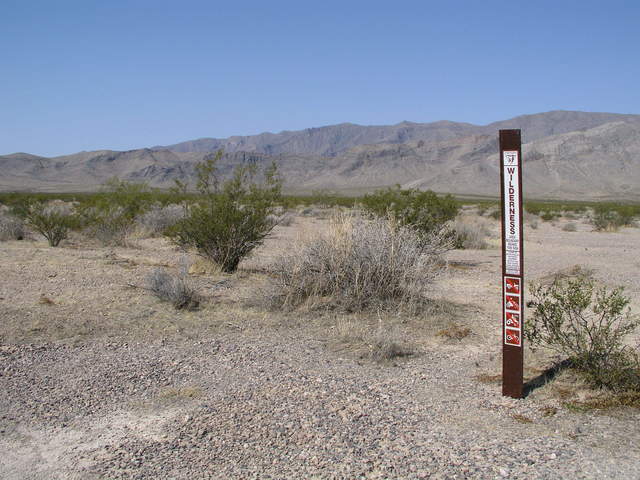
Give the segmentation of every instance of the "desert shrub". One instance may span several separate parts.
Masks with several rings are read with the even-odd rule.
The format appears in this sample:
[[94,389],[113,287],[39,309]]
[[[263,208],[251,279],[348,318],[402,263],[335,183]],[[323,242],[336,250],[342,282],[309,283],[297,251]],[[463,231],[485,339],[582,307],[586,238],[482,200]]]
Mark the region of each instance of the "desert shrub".
[[494,210],[493,210],[489,213],[489,217],[493,219],[494,220],[501,220],[502,212],[498,209]]
[[591,222],[597,231],[614,231],[623,226],[628,226],[633,224],[634,219],[638,214],[638,207],[630,205],[606,204],[599,204],[593,207],[593,212],[591,216]]
[[15,240],[22,240],[26,237],[26,233],[24,221],[19,217],[9,214],[0,213],[0,241]]
[[378,363],[383,363],[388,362],[397,358],[408,357],[414,355],[415,351],[408,345],[400,340],[398,336],[381,327],[380,327],[376,333],[369,346],[369,357],[374,361]]
[[159,268],[153,270],[147,278],[147,287],[155,296],[164,301],[170,302],[177,309],[194,310],[198,308],[200,303],[200,299],[196,292],[187,282],[187,275],[185,270],[178,275],[172,275],[164,269]]
[[362,199],[362,205],[365,211],[379,217],[386,217],[391,215],[402,225],[410,225],[419,232],[426,235],[441,230],[443,225],[456,217],[459,211],[459,203],[450,195],[440,197],[431,191],[420,191],[416,189],[403,190],[397,187],[366,195]]
[[540,215],[540,217],[543,221],[548,222],[560,217],[561,216],[559,213],[547,210],[548,211],[543,211]]
[[137,227],[146,235],[153,237],[164,235],[169,229],[185,216],[184,208],[179,205],[174,204],[163,206],[157,202],[136,218]]
[[575,232],[577,231],[577,227],[576,223],[572,222],[568,222],[570,223],[566,223],[562,228],[563,231],[570,232]]
[[130,215],[123,207],[116,205],[105,206],[94,208],[85,209],[82,214],[84,229],[84,233],[88,236],[96,239],[104,246],[126,245],[128,236],[133,232],[135,226],[134,219]]
[[102,191],[83,201],[78,208],[85,234],[96,239],[104,245],[126,245],[127,239],[134,230],[136,225],[136,218],[142,216],[154,203],[156,196],[146,184],[126,182],[115,177],[106,182],[102,187]]
[[132,219],[142,214],[152,206],[154,200],[151,190],[147,184],[129,182],[113,177],[103,185],[103,193],[96,199],[95,203],[98,209],[102,209],[111,206],[116,206],[121,210],[121,215]]
[[484,249],[488,247],[487,238],[491,233],[486,223],[479,218],[458,217],[453,223],[451,227],[454,233],[454,244],[455,248],[464,249]]
[[414,311],[420,306],[435,278],[442,270],[441,254],[450,247],[448,237],[441,232],[433,232],[428,236],[422,235],[410,226],[400,225],[392,218],[376,218],[369,220],[357,216],[342,214],[331,219],[329,228],[306,241],[276,261],[274,267],[275,283],[271,298],[276,306],[294,307],[306,303],[311,307],[324,306],[352,312],[375,308],[393,310],[404,307]]
[[237,167],[231,179],[220,184],[217,174],[216,163],[223,155],[220,150],[216,155],[197,165],[196,170],[198,179],[197,188],[201,195],[199,200],[186,206],[186,216],[169,229],[167,234],[175,243],[184,248],[195,248],[198,254],[220,265],[222,271],[230,273],[236,270],[240,261],[256,247],[260,245],[276,224],[271,215],[280,196],[281,184],[275,164],[265,170],[261,183],[256,180],[257,171],[254,165]]
[[35,202],[29,206],[25,220],[28,226],[44,236],[47,240],[49,245],[53,247],[57,247],[61,241],[67,238],[69,230],[76,227],[78,223],[78,218],[69,206],[64,204],[45,204],[41,202]]
[[615,390],[640,389],[639,365],[637,358],[632,350],[624,345],[624,340],[640,323],[639,319],[631,314],[628,308],[629,299],[624,296],[622,288],[616,288],[612,290],[597,286],[591,275],[579,273],[575,276],[558,276],[548,285],[544,286],[540,284],[531,286],[533,301],[528,304],[534,307],[532,318],[526,323],[525,334],[532,346],[545,346],[569,358],[573,366],[584,374],[590,383],[597,387],[604,386]]

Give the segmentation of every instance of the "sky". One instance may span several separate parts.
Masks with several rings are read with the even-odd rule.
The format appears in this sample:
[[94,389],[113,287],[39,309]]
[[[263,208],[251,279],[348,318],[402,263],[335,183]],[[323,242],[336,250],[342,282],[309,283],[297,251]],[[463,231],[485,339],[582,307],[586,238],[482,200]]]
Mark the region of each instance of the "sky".
[[345,122],[374,125],[445,120],[483,124],[520,115],[555,110],[574,110],[640,114],[640,4],[637,0],[527,1],[392,1],[231,1],[3,0],[0,6],[0,154],[23,152],[49,156],[101,149],[123,150],[169,144],[204,137],[224,137],[309,128]]

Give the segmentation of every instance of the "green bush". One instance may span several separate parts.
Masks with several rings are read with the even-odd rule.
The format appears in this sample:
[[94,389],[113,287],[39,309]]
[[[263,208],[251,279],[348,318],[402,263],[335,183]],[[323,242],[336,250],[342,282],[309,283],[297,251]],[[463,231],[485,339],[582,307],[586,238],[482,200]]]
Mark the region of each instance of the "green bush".
[[525,326],[525,336],[533,347],[544,346],[568,357],[575,368],[584,373],[591,384],[596,387],[607,387],[614,390],[640,389],[640,383],[638,359],[634,352],[623,344],[625,339],[640,323],[638,317],[632,316],[628,307],[629,299],[622,295],[622,288],[616,288],[610,291],[603,287],[597,287],[594,280],[588,274],[580,273],[573,277],[557,276],[549,286],[533,285],[532,290],[533,301],[528,305],[535,307],[533,314]]
[[88,235],[95,238],[104,245],[122,245],[126,243],[126,238],[134,230],[136,217],[142,215],[151,208],[154,201],[154,197],[149,187],[145,184],[132,183],[120,180],[115,177],[103,184],[103,191],[84,201],[79,207],[79,213],[82,219],[82,225]]
[[445,223],[455,218],[459,211],[459,203],[450,195],[440,197],[431,191],[420,191],[416,189],[402,190],[399,186],[363,196],[362,203],[364,210],[376,216],[381,217],[391,215],[402,225],[410,225],[422,234],[430,234],[441,229]]
[[591,222],[598,231],[614,231],[623,226],[628,226],[633,224],[634,218],[640,214],[640,207],[633,205],[609,204],[598,204],[593,209],[593,213],[591,217]]
[[78,223],[78,217],[65,205],[46,205],[41,202],[34,202],[28,209],[25,214],[25,219],[27,224],[36,231],[44,236],[51,247],[57,247],[61,241],[67,238],[69,230],[76,227]]
[[[277,203],[280,198],[281,184],[275,164],[265,170],[262,181],[258,182],[256,178],[258,172],[254,165],[237,167],[231,179],[221,183],[218,177],[216,163],[223,156],[221,151],[196,166],[197,188],[201,196],[198,200],[185,203],[185,217],[169,228],[167,234],[175,243],[184,248],[195,248],[198,254],[220,265],[222,271],[230,273],[236,270],[240,261],[256,247],[260,245],[276,224],[273,214]],[[178,183],[178,189],[186,190],[186,186]]]

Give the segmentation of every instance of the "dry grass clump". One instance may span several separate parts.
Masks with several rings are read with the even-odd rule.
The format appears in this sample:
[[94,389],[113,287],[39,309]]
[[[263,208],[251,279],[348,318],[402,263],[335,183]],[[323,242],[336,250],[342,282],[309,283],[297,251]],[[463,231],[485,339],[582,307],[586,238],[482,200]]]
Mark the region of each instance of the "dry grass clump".
[[370,359],[377,363],[386,363],[399,358],[412,356],[416,353],[414,348],[405,341],[396,326],[387,322],[379,321],[377,327],[371,325],[360,319],[341,319],[331,331],[332,338],[341,344],[347,344],[361,353],[360,358]]
[[175,204],[166,205],[164,207],[160,204],[154,204],[151,208],[136,218],[137,228],[142,235],[149,237],[159,237],[165,234],[168,229],[175,224],[185,216],[185,211],[182,206]]
[[575,232],[577,231],[577,227],[576,223],[572,222],[568,222],[570,223],[566,223],[562,228],[563,231],[570,232]]
[[0,213],[0,241],[17,240],[23,240],[26,236],[26,230],[23,220],[13,215]]
[[469,336],[472,332],[469,327],[462,326],[455,324],[453,324],[448,327],[439,331],[437,334],[437,336],[445,337],[449,339],[461,340]]
[[383,310],[408,309],[415,312],[424,299],[432,283],[444,267],[440,255],[450,247],[444,231],[424,236],[407,226],[400,226],[391,219],[379,218],[368,220],[352,214],[339,214],[332,218],[326,231],[317,234],[275,262],[274,269],[275,282],[271,296],[272,303],[278,306],[295,307],[304,304],[310,307],[325,306],[351,312],[374,308]]
[[457,248],[470,249],[484,249],[488,248],[487,238],[492,234],[486,219],[479,217],[474,218],[467,216],[457,217],[452,224],[452,229],[455,233],[455,245]]
[[157,268],[147,277],[147,288],[157,297],[162,300],[172,303],[175,308],[179,310],[196,310],[200,304],[200,298],[192,287],[188,284],[185,271],[178,275],[171,275],[165,269]]
[[500,374],[494,374],[482,373],[477,375],[476,374],[475,379],[479,382],[485,384],[489,384],[500,383],[502,380],[502,375]]
[[413,349],[390,332],[380,327],[369,346],[369,358],[375,362],[380,363],[388,362],[398,358],[413,356],[415,353]]

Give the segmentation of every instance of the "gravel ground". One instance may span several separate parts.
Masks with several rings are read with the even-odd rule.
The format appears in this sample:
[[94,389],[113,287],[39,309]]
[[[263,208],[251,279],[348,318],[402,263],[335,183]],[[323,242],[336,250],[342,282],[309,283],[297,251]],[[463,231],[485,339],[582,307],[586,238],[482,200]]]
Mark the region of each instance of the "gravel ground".
[[[628,408],[604,413],[572,411],[545,386],[521,401],[501,397],[499,383],[478,381],[478,375],[499,373],[499,290],[498,281],[499,249],[452,252],[453,267],[438,285],[438,295],[464,305],[465,318],[451,319],[472,329],[473,334],[459,342],[428,335],[416,339],[417,356],[382,366],[329,347],[325,331],[301,314],[288,314],[280,324],[264,313],[248,307],[238,313],[237,299],[218,292],[210,294],[221,302],[196,313],[177,313],[138,289],[126,289],[127,283],[138,283],[154,265],[177,263],[177,253],[154,240],[137,249],[119,249],[113,255],[83,247],[60,249],[48,256],[42,244],[0,243],[4,283],[0,283],[0,312],[5,320],[0,337],[0,479],[57,479],[400,478],[640,479],[640,412]],[[526,251],[531,280],[576,264],[593,266],[599,279],[626,286],[636,307],[640,290],[635,256],[630,254],[640,238],[637,228],[610,234],[567,232],[545,224],[530,233]],[[128,308],[131,321],[157,325],[144,334],[112,331],[124,327]],[[235,290],[248,291],[259,257],[238,276],[246,281]],[[181,334],[181,324],[193,325],[200,321],[204,324],[198,335],[188,328]],[[53,306],[37,302],[43,291],[57,303]],[[82,336],[66,330],[68,324],[83,325]],[[216,281],[203,277],[196,280],[202,290]],[[118,285],[109,298],[104,287]],[[126,265],[113,259],[138,258]],[[148,312],[139,318],[132,313]]]

